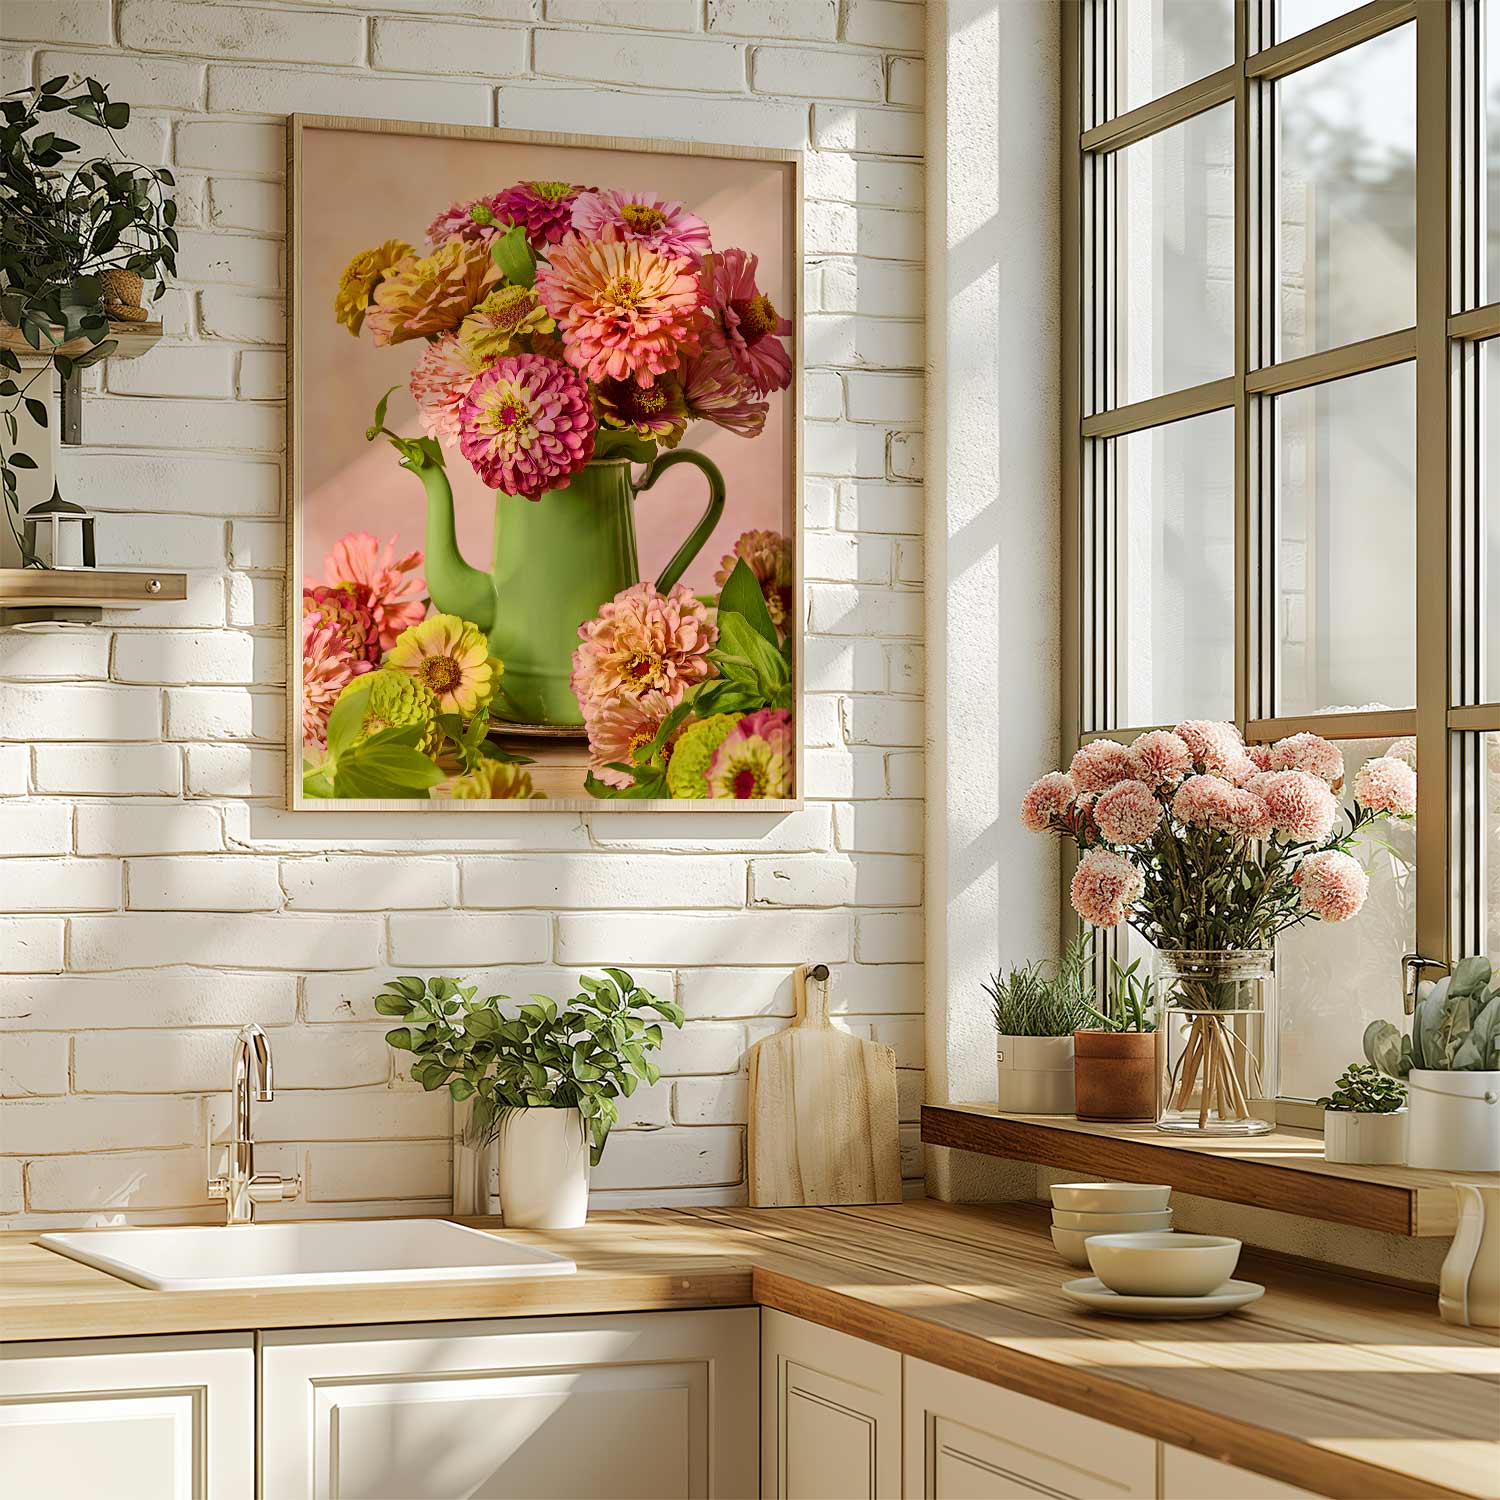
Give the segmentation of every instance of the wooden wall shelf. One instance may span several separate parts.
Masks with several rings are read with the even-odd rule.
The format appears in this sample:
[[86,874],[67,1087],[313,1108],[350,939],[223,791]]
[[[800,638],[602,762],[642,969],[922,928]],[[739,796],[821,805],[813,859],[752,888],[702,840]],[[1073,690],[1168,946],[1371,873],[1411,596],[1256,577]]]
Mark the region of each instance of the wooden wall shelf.
[[1453,1180],[1494,1182],[1500,1174],[1445,1172],[1393,1167],[1332,1165],[1324,1160],[1321,1133],[1283,1128],[1254,1138],[1183,1138],[1157,1132],[1153,1126],[1087,1122],[1068,1116],[1031,1116],[1000,1113],[989,1107],[956,1104],[923,1106],[921,1132],[923,1142],[1085,1173],[1094,1178],[1169,1183],[1184,1193],[1412,1237],[1450,1237],[1458,1226]]
[[[118,346],[108,358],[113,359],[130,359],[143,355],[163,337],[163,325],[159,320],[140,323],[111,322],[108,337],[116,340]],[[39,358],[41,352],[33,349],[19,329],[7,323],[0,322],[0,347],[26,358]],[[69,355],[82,354],[90,347],[87,340],[76,339],[62,345],[59,352]]]
[[158,602],[179,601],[186,598],[186,574],[178,572],[145,572],[86,568],[72,569],[36,569],[0,568],[0,608],[20,609],[53,608],[86,608],[131,609]]

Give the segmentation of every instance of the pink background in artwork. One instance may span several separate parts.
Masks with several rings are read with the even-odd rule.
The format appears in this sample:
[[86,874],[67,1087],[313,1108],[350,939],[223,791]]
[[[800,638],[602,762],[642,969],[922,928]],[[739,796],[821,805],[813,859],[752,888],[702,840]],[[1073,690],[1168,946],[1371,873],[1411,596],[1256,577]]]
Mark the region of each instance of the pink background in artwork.
[[[681,202],[708,222],[716,250],[737,245],[759,256],[758,284],[795,323],[791,164],[624,150],[608,150],[305,128],[298,213],[303,245],[297,285],[301,358],[303,572],[318,577],[329,546],[351,530],[398,538],[398,555],[423,543],[424,499],[418,479],[401,469],[388,443],[368,444],[363,437],[381,393],[394,384],[387,425],[408,436],[420,433],[406,382],[426,343],[420,339],[381,349],[334,322],[332,307],[339,274],[356,252],[397,237],[426,253],[425,228],[450,203],[497,191],[521,180],[561,180],[628,190],[650,190]],[[702,422],[691,424],[683,444],[710,455],[724,473],[728,496],[725,516],[682,580],[696,592],[714,592],[713,572],[741,532],[758,527],[792,534],[792,413],[796,392],[773,393],[765,430],[752,440]],[[707,501],[703,476],[686,465],[670,471],[636,503],[641,576],[653,580],[695,524]],[[454,492],[460,547],[469,563],[489,571],[495,500],[455,448],[444,456]]]

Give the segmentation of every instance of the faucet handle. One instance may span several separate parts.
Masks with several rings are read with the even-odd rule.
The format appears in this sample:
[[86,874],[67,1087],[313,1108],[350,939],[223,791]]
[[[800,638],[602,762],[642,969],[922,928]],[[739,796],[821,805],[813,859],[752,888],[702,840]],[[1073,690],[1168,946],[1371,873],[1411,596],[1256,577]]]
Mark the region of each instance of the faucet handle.
[[274,1173],[258,1173],[251,1177],[247,1186],[248,1195],[252,1202],[261,1203],[288,1201],[298,1198],[302,1190],[302,1177],[298,1174],[285,1176]]

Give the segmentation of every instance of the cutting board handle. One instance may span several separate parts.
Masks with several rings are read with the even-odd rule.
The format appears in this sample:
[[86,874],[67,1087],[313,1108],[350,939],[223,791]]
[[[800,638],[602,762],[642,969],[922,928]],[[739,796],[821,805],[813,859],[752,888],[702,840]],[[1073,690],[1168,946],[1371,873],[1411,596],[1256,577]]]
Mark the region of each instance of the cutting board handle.
[[793,978],[796,1013],[793,1027],[828,1029],[830,1025],[828,1010],[828,981],[809,984],[810,966],[800,965],[795,969]]

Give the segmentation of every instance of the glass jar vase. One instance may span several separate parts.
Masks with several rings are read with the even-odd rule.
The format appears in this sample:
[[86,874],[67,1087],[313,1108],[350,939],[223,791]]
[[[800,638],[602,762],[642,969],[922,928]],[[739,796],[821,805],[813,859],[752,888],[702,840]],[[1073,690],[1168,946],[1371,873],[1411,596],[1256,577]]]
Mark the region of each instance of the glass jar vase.
[[1153,963],[1161,1006],[1161,1083],[1157,1128],[1168,1133],[1247,1136],[1273,1130],[1276,1081],[1273,951],[1269,949],[1247,950],[1161,950]]

